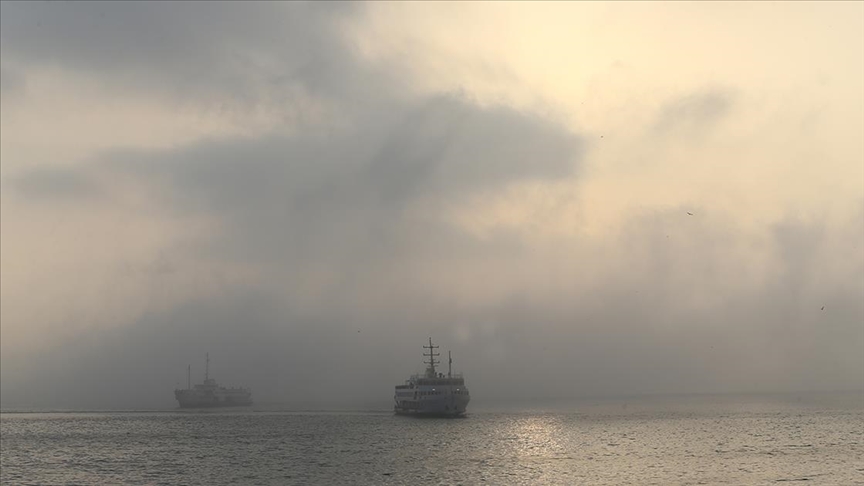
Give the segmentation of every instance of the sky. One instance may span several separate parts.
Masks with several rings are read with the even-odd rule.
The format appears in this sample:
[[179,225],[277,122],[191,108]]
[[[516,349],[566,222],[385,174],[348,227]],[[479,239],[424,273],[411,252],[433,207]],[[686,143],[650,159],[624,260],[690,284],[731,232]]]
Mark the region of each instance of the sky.
[[2,2],[0,14],[0,405],[6,408],[173,408],[173,388],[185,386],[187,364],[198,382],[209,351],[211,376],[223,384],[251,386],[255,402],[329,408],[390,408],[394,386],[423,368],[422,347],[430,336],[465,374],[475,407],[494,402],[663,394],[864,390],[864,2],[456,3]]

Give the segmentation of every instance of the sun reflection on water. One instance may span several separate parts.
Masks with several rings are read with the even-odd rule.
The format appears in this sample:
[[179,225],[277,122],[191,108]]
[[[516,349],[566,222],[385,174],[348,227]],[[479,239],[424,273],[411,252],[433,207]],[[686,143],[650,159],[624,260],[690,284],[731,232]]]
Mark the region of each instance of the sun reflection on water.
[[566,455],[567,451],[563,437],[562,425],[559,418],[549,415],[534,416],[522,417],[512,422],[506,433],[505,441],[518,457],[527,459],[532,457],[547,458]]

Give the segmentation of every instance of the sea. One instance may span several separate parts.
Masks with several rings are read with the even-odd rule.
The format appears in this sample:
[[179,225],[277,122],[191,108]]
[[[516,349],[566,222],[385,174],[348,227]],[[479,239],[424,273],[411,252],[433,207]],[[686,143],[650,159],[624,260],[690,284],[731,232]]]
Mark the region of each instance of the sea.
[[254,406],[248,409],[136,411],[3,411],[0,415],[0,483],[7,485],[421,485],[762,485],[773,484],[864,485],[864,394],[860,393],[759,396],[646,397],[572,403],[496,405],[473,402],[465,419],[422,419],[398,416],[387,410],[330,411],[294,410]]

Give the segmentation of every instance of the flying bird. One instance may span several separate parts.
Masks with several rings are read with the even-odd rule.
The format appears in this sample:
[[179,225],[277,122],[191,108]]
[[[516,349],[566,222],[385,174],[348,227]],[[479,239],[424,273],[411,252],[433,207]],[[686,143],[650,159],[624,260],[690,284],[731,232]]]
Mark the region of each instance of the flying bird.
[[823,312],[825,307],[824,304],[821,308],[822,311],[823,309]]
[[693,213],[688,211],[687,214],[691,216],[693,216]]

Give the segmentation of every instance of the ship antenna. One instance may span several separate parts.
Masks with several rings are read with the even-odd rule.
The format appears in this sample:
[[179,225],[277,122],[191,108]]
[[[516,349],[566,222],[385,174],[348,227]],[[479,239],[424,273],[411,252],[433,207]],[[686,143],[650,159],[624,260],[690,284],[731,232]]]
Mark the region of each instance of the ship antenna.
[[209,377],[209,353],[210,352],[206,353],[206,357],[205,376],[205,382],[208,381]]
[[435,365],[441,362],[435,359],[436,356],[440,356],[440,353],[435,353],[434,350],[440,347],[432,344],[431,337],[429,339],[429,346],[423,346],[424,349],[429,349],[429,353],[427,355],[424,351],[424,357],[428,357],[431,359],[427,362],[425,361],[423,362],[430,365],[427,371],[427,376],[432,377],[436,376]]
[[452,358],[451,353],[452,352],[448,351],[448,378],[451,378],[452,376]]

